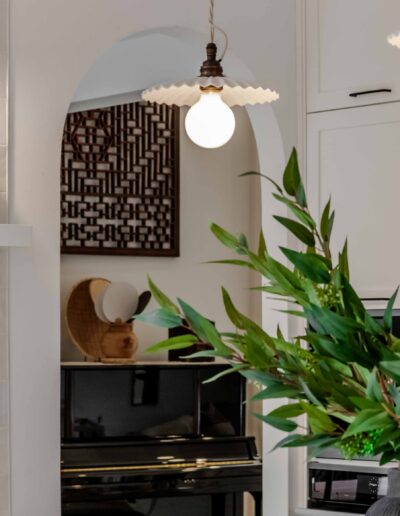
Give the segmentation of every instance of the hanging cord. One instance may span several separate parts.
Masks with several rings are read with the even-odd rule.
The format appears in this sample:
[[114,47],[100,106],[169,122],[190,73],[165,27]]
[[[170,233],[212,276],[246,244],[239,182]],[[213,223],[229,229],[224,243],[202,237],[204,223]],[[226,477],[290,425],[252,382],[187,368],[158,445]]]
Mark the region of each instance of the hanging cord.
[[210,32],[211,42],[214,43],[215,41],[215,30],[219,31],[223,36],[225,41],[225,44],[224,49],[219,59],[221,61],[223,60],[226,54],[228,47],[228,36],[226,32],[220,27],[215,24],[214,21],[214,0],[209,0],[209,18]]

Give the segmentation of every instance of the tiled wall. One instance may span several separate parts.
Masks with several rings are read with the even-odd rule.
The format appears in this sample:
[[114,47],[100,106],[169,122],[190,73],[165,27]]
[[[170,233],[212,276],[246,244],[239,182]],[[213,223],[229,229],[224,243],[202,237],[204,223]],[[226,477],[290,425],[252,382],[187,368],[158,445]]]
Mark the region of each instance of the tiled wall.
[[[9,458],[9,403],[8,380],[8,351],[7,318],[7,303],[8,251],[0,248],[0,516],[9,516],[10,512]],[[7,156],[8,134],[7,109],[8,105],[8,42],[9,0],[0,0],[0,224],[7,223]]]

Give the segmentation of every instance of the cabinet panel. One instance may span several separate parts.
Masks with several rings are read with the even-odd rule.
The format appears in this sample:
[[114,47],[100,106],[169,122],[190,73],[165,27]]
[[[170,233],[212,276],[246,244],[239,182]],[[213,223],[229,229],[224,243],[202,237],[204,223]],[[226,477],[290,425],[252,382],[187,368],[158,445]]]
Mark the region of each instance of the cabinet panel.
[[[320,111],[400,100],[400,50],[387,44],[387,35],[400,32],[400,2],[396,0],[306,0],[306,15],[308,112]],[[350,97],[350,93],[391,88],[392,92],[363,95],[356,98]]]
[[353,282],[364,296],[378,296],[391,294],[400,282],[400,103],[373,106],[308,115],[307,186],[311,208],[319,217],[325,204],[331,195],[336,214],[333,242],[335,254],[343,245],[347,235],[349,239],[350,264]]

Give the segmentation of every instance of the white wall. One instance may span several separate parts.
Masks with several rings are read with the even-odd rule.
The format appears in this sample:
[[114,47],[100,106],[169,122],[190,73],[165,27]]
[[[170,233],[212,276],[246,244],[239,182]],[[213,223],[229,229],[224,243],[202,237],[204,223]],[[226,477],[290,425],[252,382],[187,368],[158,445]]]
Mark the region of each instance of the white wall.
[[[170,296],[181,297],[198,309],[222,328],[232,329],[226,316],[221,298],[220,286],[224,285],[240,308],[248,315],[251,311],[251,297],[259,299],[259,295],[248,290],[251,283],[250,270],[234,267],[205,264],[209,260],[232,257],[232,253],[219,243],[209,229],[210,222],[215,222],[237,233],[242,232],[248,235],[253,232],[253,228],[260,228],[259,209],[260,190],[258,182],[247,178],[237,178],[240,173],[251,170],[258,170],[257,150],[252,128],[246,111],[239,107],[235,112],[237,126],[233,139],[224,147],[211,152],[198,147],[189,140],[184,129],[183,122],[186,110],[181,111],[180,163],[181,167],[181,256],[177,258],[63,255],[61,259],[61,298],[63,315],[66,301],[71,288],[78,282],[89,277],[103,277],[116,281],[131,281],[141,291],[147,288],[147,273]],[[138,359],[151,360],[165,358],[165,354],[151,355],[146,353],[146,346],[167,337],[166,330],[137,323],[135,328],[139,339]],[[83,359],[70,342],[63,316],[62,335],[62,360]]]
[[[94,60],[115,42],[135,32],[160,27],[184,27],[198,32],[202,20],[206,18],[207,5],[196,0],[153,0],[145,2],[138,0],[84,0],[77,2],[62,0],[14,0],[11,4],[11,43],[10,182],[9,186],[10,222],[34,225],[34,241],[31,249],[10,251],[9,301],[11,433],[11,500],[13,516],[58,516],[60,509],[59,458],[59,386],[60,296],[59,229],[59,175],[61,135],[66,112],[77,85]],[[259,81],[277,88],[281,93],[281,103],[274,108],[281,128],[286,149],[292,146],[295,136],[295,89],[294,72],[295,26],[294,22],[295,0],[253,0],[250,5],[228,0],[219,0],[217,9],[230,36],[231,47],[238,58],[247,65],[248,73]],[[283,166],[282,143],[274,112],[266,106],[258,112],[261,118],[252,120],[256,132],[262,171],[279,176]],[[265,514],[283,516],[284,512],[274,509],[272,491],[267,498]],[[269,215],[269,203],[263,211],[263,216]],[[275,318],[270,311],[270,322]]]

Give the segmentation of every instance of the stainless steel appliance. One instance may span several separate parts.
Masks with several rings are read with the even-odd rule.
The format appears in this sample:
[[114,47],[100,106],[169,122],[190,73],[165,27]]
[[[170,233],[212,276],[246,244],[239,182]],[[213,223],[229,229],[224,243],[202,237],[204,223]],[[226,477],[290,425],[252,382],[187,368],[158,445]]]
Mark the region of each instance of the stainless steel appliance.
[[327,511],[333,511],[359,514],[363,514],[379,499],[387,494],[388,482],[387,473],[389,468],[379,466],[378,462],[370,461],[316,460],[308,464],[308,507],[312,509],[321,509]]

